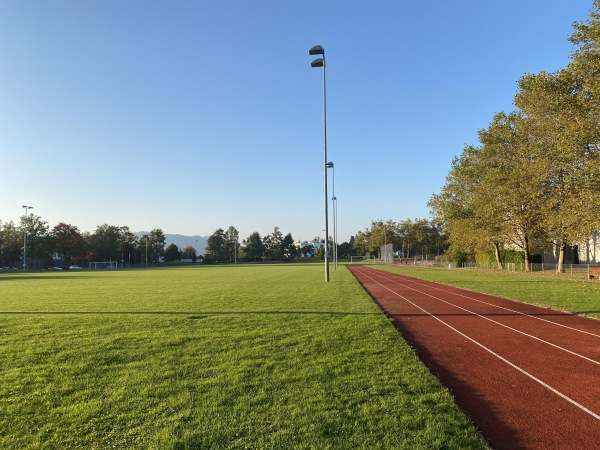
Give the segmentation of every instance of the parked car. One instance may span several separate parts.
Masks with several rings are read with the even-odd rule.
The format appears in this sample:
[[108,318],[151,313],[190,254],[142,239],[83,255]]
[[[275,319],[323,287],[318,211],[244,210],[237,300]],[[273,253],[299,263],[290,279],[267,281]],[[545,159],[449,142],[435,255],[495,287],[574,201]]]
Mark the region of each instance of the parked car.
[[69,267],[70,270],[75,270],[80,269],[82,268],[76,265],[72,265],[70,266]]

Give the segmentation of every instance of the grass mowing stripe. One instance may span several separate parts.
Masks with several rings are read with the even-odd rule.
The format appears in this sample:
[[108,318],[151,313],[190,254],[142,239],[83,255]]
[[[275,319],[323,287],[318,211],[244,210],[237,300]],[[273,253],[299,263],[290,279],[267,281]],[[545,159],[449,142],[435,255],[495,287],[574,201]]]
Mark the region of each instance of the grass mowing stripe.
[[68,274],[46,273],[33,277],[1,274],[0,285],[0,448],[320,448],[485,448],[447,391],[431,376],[347,270],[333,271],[331,284],[322,283],[322,265],[210,267]]

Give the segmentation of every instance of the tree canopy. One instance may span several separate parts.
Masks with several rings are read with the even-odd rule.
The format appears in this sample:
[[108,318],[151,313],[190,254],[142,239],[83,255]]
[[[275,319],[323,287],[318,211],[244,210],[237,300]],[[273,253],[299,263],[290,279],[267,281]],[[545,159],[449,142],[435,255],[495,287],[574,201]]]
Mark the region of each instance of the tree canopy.
[[576,46],[568,66],[553,73],[525,74],[519,81],[514,100],[517,109],[509,114],[497,113],[488,127],[479,131],[479,146],[466,146],[461,156],[454,159],[445,184],[439,193],[433,195],[429,202],[433,217],[442,225],[448,237],[451,256],[494,248],[500,266],[499,249],[506,246],[522,249],[528,268],[532,249],[545,250],[553,245],[559,249],[559,270],[562,270],[566,246],[589,239],[594,231],[600,229],[600,106],[600,16],[598,12],[600,0],[596,0],[588,22],[575,24],[571,40]]

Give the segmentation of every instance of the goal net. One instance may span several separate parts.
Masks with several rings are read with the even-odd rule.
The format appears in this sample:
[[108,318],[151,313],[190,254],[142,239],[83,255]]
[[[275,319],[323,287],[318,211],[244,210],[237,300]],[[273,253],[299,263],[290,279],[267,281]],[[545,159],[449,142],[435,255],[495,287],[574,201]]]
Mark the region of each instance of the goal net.
[[118,263],[115,261],[112,261],[108,262],[89,262],[89,269],[93,270],[108,269],[112,269],[114,270],[118,268]]
[[382,263],[387,263],[391,264],[394,262],[393,245],[394,244],[390,243],[380,247],[381,253],[381,258],[380,258]]

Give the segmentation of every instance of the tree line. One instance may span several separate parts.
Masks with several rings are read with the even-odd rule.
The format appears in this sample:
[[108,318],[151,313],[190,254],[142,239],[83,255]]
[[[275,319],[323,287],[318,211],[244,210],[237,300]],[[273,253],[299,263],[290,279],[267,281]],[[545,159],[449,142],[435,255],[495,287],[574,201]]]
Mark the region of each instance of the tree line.
[[106,224],[98,226],[94,232],[82,232],[75,226],[61,222],[52,228],[39,216],[32,214],[21,217],[19,226],[12,222],[0,222],[0,267],[15,267],[18,261],[22,262],[24,241],[26,237],[27,267],[46,268],[54,265],[54,255],[59,254],[65,266],[86,263],[90,261],[114,261],[132,264],[155,263],[165,255],[165,234],[158,228],[139,238],[126,226],[114,226]]
[[[201,254],[191,245],[181,249],[172,243],[165,247],[167,238],[161,229],[156,228],[141,236],[136,236],[128,226],[100,225],[92,232],[82,232],[75,226],[61,222],[52,228],[40,216],[29,214],[20,218],[20,224],[0,221],[0,267],[22,267],[23,243],[26,235],[27,249],[27,268],[47,268],[56,265],[55,256],[59,257],[62,266],[83,265],[93,261],[107,262],[111,261],[129,265],[146,265],[185,259],[194,262],[201,260],[206,263],[242,261],[289,261],[301,257],[324,258],[325,240],[317,236],[310,242],[299,245],[289,232],[285,236],[278,226],[264,236],[255,231],[241,241],[238,230],[233,226],[218,229],[208,238],[205,253]],[[444,252],[445,243],[440,228],[424,219],[399,221],[373,221],[370,228],[357,232],[356,236],[351,236],[349,242],[338,243],[338,254],[340,259],[347,259],[354,255],[379,254],[380,247],[386,243],[391,243],[406,257]],[[333,241],[331,236],[328,240],[330,254],[333,254]]]
[[[154,264],[163,261],[167,262],[188,259],[195,262],[199,259],[206,263],[219,262],[273,260],[291,260],[300,256],[322,257],[324,250],[308,245],[298,248],[290,232],[284,236],[278,227],[262,238],[258,232],[253,232],[245,239],[241,240],[237,229],[231,225],[227,230],[219,228],[209,237],[204,255],[200,254],[197,249],[190,245],[180,250],[174,243],[166,246],[166,237],[162,230],[157,228],[142,236],[136,236],[128,226],[100,225],[92,232],[82,232],[75,226],[61,222],[52,228],[40,216],[29,214],[20,218],[20,223],[0,221],[0,267],[16,267],[22,264],[24,241],[26,236],[27,250],[27,268],[47,268],[55,265],[55,255],[62,260],[61,264],[67,267],[74,264],[84,265],[92,261],[115,261],[129,265]],[[355,253],[347,242],[338,246],[348,256]]]
[[[284,235],[278,226],[274,227],[273,232],[261,237],[260,233],[255,231],[240,242],[239,233],[235,227],[231,226],[226,230],[219,228],[208,238],[204,263],[240,260],[245,261],[262,261],[266,260],[287,261],[302,257],[322,258],[324,254],[324,247],[316,247],[307,243],[303,246],[297,244],[290,233]],[[345,242],[338,245],[338,254],[345,258],[356,254],[350,243]],[[312,242],[324,243],[324,240],[319,237],[315,237]],[[329,238],[330,253],[333,246],[333,241]]]
[[231,226],[226,230],[219,228],[208,238],[204,261],[208,263],[212,262],[235,261],[239,259],[247,261],[257,261],[267,259],[290,259],[298,255],[291,232],[284,236],[278,227],[275,227],[273,232],[262,237],[258,232],[254,232],[240,242],[238,230],[235,227]]
[[411,258],[419,256],[424,257],[430,255],[439,255],[445,251],[446,245],[441,226],[425,219],[408,219],[398,222],[391,220],[384,221],[380,220],[372,221],[370,227],[362,231],[358,231],[356,235],[351,238],[351,243],[356,252],[361,255],[370,254],[379,255],[381,246],[391,243],[400,256],[406,258]]
[[433,195],[428,203],[435,221],[442,225],[449,244],[449,257],[453,260],[474,258],[477,253],[492,251],[499,267],[503,267],[502,251],[508,248],[522,250],[527,268],[534,252],[557,248],[559,269],[562,270],[568,246],[588,241],[600,228],[600,1],[595,0],[588,21],[575,24],[570,40],[575,46],[568,65],[552,73],[527,74],[520,78],[514,100],[516,109],[510,113],[498,112],[488,127],[478,131],[479,145],[467,145],[460,156],[453,159],[450,171],[440,192]]
[[[297,245],[290,232],[284,236],[279,227],[274,227],[273,232],[262,237],[257,231],[240,241],[238,231],[231,225],[227,230],[219,227],[208,239],[204,262],[230,262],[235,260],[250,261],[272,260],[281,261],[293,260],[299,257],[310,257],[323,259],[325,250],[325,239],[318,236],[303,245]],[[441,227],[425,219],[406,220],[398,222],[392,220],[372,222],[370,227],[351,236],[348,242],[338,243],[338,258],[347,260],[351,256],[368,254],[379,255],[381,246],[391,243],[405,257],[432,255],[444,253],[446,245]],[[329,254],[333,255],[334,243],[332,237],[328,237]]]

